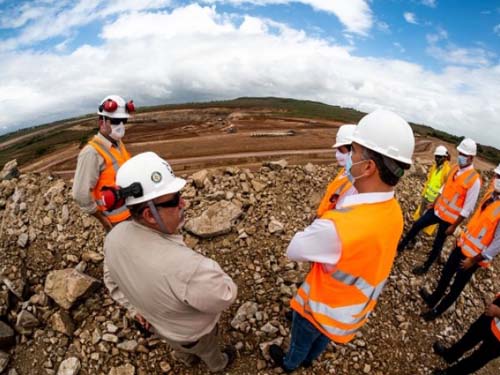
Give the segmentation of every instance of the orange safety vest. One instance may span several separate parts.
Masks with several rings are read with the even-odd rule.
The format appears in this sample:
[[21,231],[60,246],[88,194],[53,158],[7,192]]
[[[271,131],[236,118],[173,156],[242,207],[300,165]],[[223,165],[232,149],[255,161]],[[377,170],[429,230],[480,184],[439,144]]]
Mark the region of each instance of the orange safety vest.
[[335,179],[330,182],[327,188],[326,192],[321,201],[317,209],[317,217],[320,217],[327,211],[335,208],[337,203],[341,196],[347,192],[352,186],[351,182],[349,181],[347,177],[344,173],[345,169],[341,168]]
[[362,204],[346,208],[327,211],[321,218],[331,220],[336,228],[339,239],[342,245],[342,253],[339,261],[332,272],[326,272],[320,263],[314,263],[304,282],[291,302],[291,308],[313,324],[316,328],[333,341],[340,343],[347,343],[353,339],[356,331],[367,321],[388,278],[396,253],[397,245],[403,230],[403,215],[398,203],[394,198],[387,201],[370,204]]
[[440,218],[449,223],[452,224],[457,220],[463,208],[467,192],[474,184],[477,180],[481,181],[478,172],[472,169],[463,173],[459,176],[456,175],[459,169],[456,165],[451,171],[443,188],[443,192],[435,202],[435,210]]
[[101,156],[105,162],[105,166],[99,176],[97,183],[92,192],[92,195],[99,209],[113,224],[126,220],[131,214],[125,205],[114,210],[107,212],[101,200],[101,189],[106,186],[110,187],[116,185],[116,174],[120,166],[126,161],[130,159],[130,155],[121,141],[118,143],[118,147],[113,147],[109,148],[101,142],[97,136],[87,143],[94,148]]
[[[500,318],[496,317],[494,317],[491,322],[491,329],[496,338],[500,341]],[[500,306],[500,304],[496,301],[494,303],[498,305],[496,306]],[[500,294],[497,295],[497,301],[500,297]]]
[[[464,231],[462,231],[458,242],[462,252],[467,257],[473,257],[485,250],[490,245],[493,240],[498,223],[500,219],[500,198],[492,202],[482,211],[482,207],[485,202],[492,197],[493,193],[494,192],[490,191],[485,194],[483,199],[471,218]],[[490,262],[486,260],[484,260],[479,263],[482,267],[488,267]]]

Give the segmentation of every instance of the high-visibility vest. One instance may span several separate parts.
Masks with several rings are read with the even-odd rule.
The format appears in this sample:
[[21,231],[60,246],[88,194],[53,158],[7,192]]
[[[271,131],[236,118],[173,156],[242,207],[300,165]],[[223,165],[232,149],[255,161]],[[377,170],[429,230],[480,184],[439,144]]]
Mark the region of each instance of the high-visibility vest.
[[101,191],[104,186],[113,187],[116,185],[116,174],[120,166],[126,161],[130,159],[130,155],[122,142],[118,142],[118,147],[113,147],[109,148],[101,142],[97,136],[87,143],[94,148],[101,156],[105,162],[104,170],[101,171],[97,183],[92,192],[92,196],[96,202],[98,209],[109,219],[111,223],[117,223],[127,219],[131,214],[125,205],[114,210],[110,211],[106,210],[101,199]]
[[481,182],[478,172],[473,169],[467,171],[458,176],[457,173],[460,169],[456,165],[451,171],[443,188],[443,192],[436,201],[434,208],[440,218],[449,223],[452,224],[457,220],[463,208],[467,192],[474,184],[478,180]]
[[[473,257],[485,250],[490,245],[493,240],[497,226],[500,219],[500,198],[492,202],[482,211],[482,207],[485,202],[493,196],[493,192],[489,191],[485,195],[483,199],[470,220],[465,229],[461,232],[458,243],[463,254],[467,257]],[[486,268],[490,262],[485,259],[478,264]]]
[[[496,338],[500,341],[500,318],[496,317],[494,317],[491,322],[491,329]],[[500,307],[500,294],[498,294],[496,299],[493,303]]]
[[394,198],[387,201],[370,204],[362,204],[346,208],[327,211],[321,218],[330,220],[334,223],[342,248],[342,253],[339,261],[332,272],[327,272],[320,263],[314,263],[304,282],[291,302],[291,308],[310,322],[321,332],[335,342],[344,343],[351,341],[357,331],[366,321],[372,311],[389,275],[395,256],[398,242],[403,230],[403,218],[401,208]]
[[341,168],[335,179],[330,182],[324,195],[317,209],[317,217],[320,217],[327,211],[335,208],[337,203],[342,195],[343,195],[352,187],[352,183],[350,182],[345,174],[345,169]]
[[444,161],[442,165],[438,168],[434,163],[429,172],[427,181],[423,191],[423,196],[427,202],[433,203],[439,194],[441,188],[445,182],[449,172],[450,172],[450,166],[448,161]]

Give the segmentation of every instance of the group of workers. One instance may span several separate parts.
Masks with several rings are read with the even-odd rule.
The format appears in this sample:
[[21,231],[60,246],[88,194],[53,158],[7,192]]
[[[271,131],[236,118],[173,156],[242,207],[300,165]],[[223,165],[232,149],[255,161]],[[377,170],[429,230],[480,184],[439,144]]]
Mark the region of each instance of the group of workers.
[[[377,110],[363,117],[357,125],[345,125],[339,128],[334,147],[341,170],[328,186],[312,223],[294,235],[287,249],[287,257],[291,260],[310,263],[310,270],[291,302],[291,338],[287,352],[277,345],[270,345],[269,352],[272,360],[286,372],[312,365],[331,341],[342,344],[350,342],[372,313],[388,278],[395,258],[410,246],[419,232],[436,233],[433,245],[426,262],[412,271],[417,275],[425,274],[440,254],[446,237],[458,232],[456,246],[448,258],[434,292],[421,289],[420,294],[429,309],[421,315],[427,321],[437,318],[454,303],[476,270],[487,266],[500,250],[500,164],[494,171],[495,176],[474,211],[480,193],[481,177],[472,164],[478,148],[473,140],[466,138],[458,145],[458,165],[450,166],[450,154],[444,146],[438,146],[412,227],[401,241],[404,225],[402,210],[395,196],[394,188],[411,165],[415,142],[411,126],[402,118],[391,111]],[[237,295],[237,286],[215,261],[189,248],[182,238],[185,202],[180,194],[187,181],[175,176],[169,163],[151,151],[131,157],[121,140],[125,133],[125,125],[134,110],[133,101],[127,102],[117,95],[110,95],[101,102],[98,109],[99,133],[80,151],[73,186],[73,196],[82,209],[99,220],[107,232],[104,244],[104,281],[113,299],[126,308],[142,328],[158,335],[172,347],[174,358],[189,367],[202,360],[213,373],[227,368],[235,357],[235,349],[229,345],[223,346],[218,335],[218,323],[221,313],[233,303]],[[433,374],[470,374],[500,355],[500,294],[459,341],[449,348],[436,341],[433,346],[434,352],[452,365],[445,369],[435,369]],[[463,230],[458,231],[458,226],[471,217]],[[461,357],[479,344],[478,348],[466,358]]]

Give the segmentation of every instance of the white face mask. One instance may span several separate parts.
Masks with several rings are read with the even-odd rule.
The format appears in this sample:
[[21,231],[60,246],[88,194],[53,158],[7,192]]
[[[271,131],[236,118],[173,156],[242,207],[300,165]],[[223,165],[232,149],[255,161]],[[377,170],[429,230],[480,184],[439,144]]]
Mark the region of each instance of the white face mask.
[[111,128],[112,130],[109,136],[113,139],[117,141],[121,140],[125,134],[125,127],[123,123],[121,123],[117,125],[111,125]]
[[336,157],[336,159],[339,165],[343,167],[346,165],[346,162],[348,154],[344,154],[337,150],[335,155]]
[[494,189],[497,193],[500,193],[500,178],[495,178],[494,181],[493,185]]

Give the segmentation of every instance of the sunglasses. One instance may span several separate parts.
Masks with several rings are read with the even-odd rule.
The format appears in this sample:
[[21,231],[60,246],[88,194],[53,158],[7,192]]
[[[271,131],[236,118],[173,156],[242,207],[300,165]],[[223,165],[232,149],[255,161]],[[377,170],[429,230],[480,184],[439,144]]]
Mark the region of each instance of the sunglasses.
[[125,124],[127,123],[128,119],[124,118],[109,118],[111,125],[118,125],[122,123]]
[[177,192],[173,198],[173,199],[163,202],[159,203],[155,203],[156,208],[157,207],[170,208],[174,208],[179,206],[180,202],[181,196],[180,192]]

